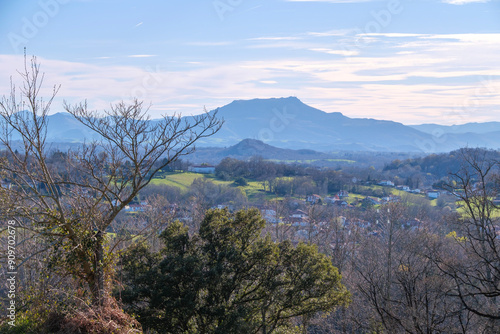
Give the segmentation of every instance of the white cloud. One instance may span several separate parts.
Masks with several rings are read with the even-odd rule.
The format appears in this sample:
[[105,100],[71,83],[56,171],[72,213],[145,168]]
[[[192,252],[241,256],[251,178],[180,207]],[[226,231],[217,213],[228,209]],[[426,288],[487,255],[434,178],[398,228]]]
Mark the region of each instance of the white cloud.
[[317,37],[326,37],[339,36],[343,36],[350,32],[352,32],[352,29],[343,29],[339,30],[334,30],[323,32],[308,32],[307,35]]
[[232,42],[226,41],[218,41],[214,42],[206,41],[201,41],[199,42],[187,42],[186,45],[195,46],[224,46],[233,44]]
[[325,53],[334,55],[351,56],[355,56],[359,54],[359,51],[353,50],[337,50],[325,48],[312,48],[309,50],[313,51]]
[[454,39],[462,42],[471,43],[481,43],[496,44],[500,44],[500,33],[492,33],[474,34],[471,33],[467,34],[444,34],[424,35],[420,38],[435,39]]
[[375,1],[382,1],[380,0],[286,0],[284,1],[291,2],[319,2],[338,3],[357,3]]
[[[371,45],[351,50],[339,50],[335,46],[339,38],[318,39],[314,35],[301,41],[287,40],[283,41],[259,40],[258,43],[297,49],[299,56],[290,53],[276,60],[263,55],[251,60],[183,62],[183,66],[171,72],[157,66],[148,70],[134,66],[100,65],[45,59],[40,59],[47,84],[63,84],[53,111],[59,111],[63,99],[73,103],[88,99],[91,106],[98,109],[107,108],[110,102],[137,97],[153,103],[153,116],[174,111],[190,114],[202,112],[204,104],[210,110],[238,99],[297,96],[305,102],[328,112],[339,111],[350,117],[366,117],[395,120],[405,123],[434,122],[445,124],[497,119],[500,100],[500,71],[497,65],[500,52],[499,34],[379,34]],[[0,55],[0,91],[9,92],[9,76],[16,74],[14,69],[22,68],[22,56]],[[42,93],[50,95],[50,85]],[[158,58],[158,64],[164,63],[163,58]]]
[[133,58],[144,58],[155,57],[158,55],[150,55],[142,54],[144,55],[139,54],[137,55],[129,55],[126,57]]
[[301,38],[294,36],[286,36],[282,37],[260,37],[247,39],[252,41],[254,40],[263,41],[268,41],[287,40],[296,40],[301,39]]
[[472,3],[486,3],[490,1],[491,0],[443,0],[444,4],[445,3],[456,5],[462,5]]
[[429,34],[425,34],[405,33],[365,33],[362,35],[367,36],[372,36],[391,37],[395,38],[404,37],[416,37],[429,36]]

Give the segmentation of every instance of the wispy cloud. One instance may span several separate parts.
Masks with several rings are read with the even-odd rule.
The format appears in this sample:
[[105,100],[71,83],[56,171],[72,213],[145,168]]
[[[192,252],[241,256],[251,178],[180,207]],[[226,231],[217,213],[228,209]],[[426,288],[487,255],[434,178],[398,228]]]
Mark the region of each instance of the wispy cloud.
[[379,0],[286,0],[284,1],[291,2],[320,2],[339,3],[357,3],[375,1],[381,1]]
[[421,35],[420,38],[437,39],[452,39],[463,42],[470,43],[479,43],[496,44],[500,44],[500,33],[487,33],[479,34],[435,34]]
[[365,33],[362,35],[369,36],[373,36],[392,37],[396,38],[403,37],[401,38],[410,37],[421,37],[430,36],[430,34],[426,34],[408,33]]
[[[92,108],[108,108],[110,102],[136,97],[153,102],[153,115],[175,111],[190,114],[202,111],[204,105],[211,109],[227,104],[233,100],[260,97],[298,96],[305,102],[328,112],[339,111],[350,117],[366,117],[390,119],[413,124],[421,122],[454,123],[498,119],[500,100],[500,70],[497,65],[500,52],[500,34],[370,34],[374,42],[357,49],[343,50],[334,46],[346,36],[323,38],[304,33],[301,40],[292,39],[280,41],[258,39],[250,42],[298,49],[286,57],[274,58],[259,57],[255,60],[235,59],[219,62],[212,61],[192,62],[187,66],[169,70],[156,67],[148,69],[136,66],[98,65],[47,59],[40,59],[47,83],[62,84],[58,101],[79,102],[88,98]],[[0,56],[0,90],[9,91],[8,77],[15,74],[14,69],[22,67],[22,56]],[[50,88],[43,92],[50,95]],[[458,109],[460,113],[451,114]]]
[[456,5],[462,5],[472,3],[486,3],[490,1],[491,0],[443,0],[444,4],[445,3]]
[[295,36],[285,36],[281,37],[261,37],[251,38],[247,40],[256,41],[254,40],[261,41],[268,41],[287,40],[298,40],[302,38]]
[[225,46],[233,44],[233,42],[227,41],[197,41],[195,42],[189,42],[185,43],[186,45],[195,46]]
[[306,35],[317,37],[326,37],[339,36],[343,36],[347,34],[353,30],[347,29],[342,29],[340,30],[334,30],[323,32],[308,32]]
[[353,50],[336,50],[325,48],[312,48],[309,50],[313,51],[325,53],[335,55],[340,55],[348,57],[349,56],[355,56],[359,54],[359,51]]
[[156,57],[157,55],[140,54],[139,54],[135,55],[129,55],[126,57],[133,58],[143,58]]

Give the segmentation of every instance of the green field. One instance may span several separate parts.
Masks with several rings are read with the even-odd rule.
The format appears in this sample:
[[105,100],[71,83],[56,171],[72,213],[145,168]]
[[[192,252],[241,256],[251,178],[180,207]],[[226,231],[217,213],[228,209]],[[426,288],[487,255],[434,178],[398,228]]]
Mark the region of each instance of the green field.
[[[421,194],[417,194],[411,193],[391,187],[387,187],[378,185],[372,185],[370,186],[357,186],[358,190],[370,191],[377,190],[384,191],[387,195],[391,195],[398,196],[403,200],[407,199],[411,202],[419,203],[423,199],[429,201],[431,206],[437,206],[437,199],[432,200],[428,199],[425,195]],[[354,194],[354,196],[363,198],[367,196]],[[370,196],[380,198],[381,196]],[[349,197],[351,198],[351,193]]]
[[357,161],[346,159],[313,159],[299,160],[289,159],[285,160],[273,159],[265,159],[268,161],[286,163],[312,163],[320,161],[333,162],[340,162],[347,163],[352,164],[350,163],[354,163]]
[[[188,172],[176,172],[165,174],[157,178],[153,179],[151,183],[157,185],[166,185],[180,188],[183,191],[187,191],[195,179],[202,178],[207,179],[216,184],[228,186],[232,187],[236,187],[232,181],[223,181],[216,179],[213,174],[203,174]],[[268,192],[264,192],[264,188],[262,182],[256,181],[246,181],[249,183],[245,186],[238,186],[244,192],[250,201],[259,199],[262,200],[268,200],[277,199],[276,195]],[[425,196],[417,194],[413,194],[390,187],[385,187],[377,185],[372,185],[370,186],[358,186],[358,189],[369,190],[383,190],[387,193],[405,198],[416,200],[425,198]],[[362,199],[367,196],[354,193],[351,192],[347,201],[350,203]],[[437,200],[433,200],[429,203],[435,207]],[[285,179],[290,180],[292,177],[283,177],[279,179]],[[332,197],[334,194],[330,194]]]
[[[217,179],[211,174],[203,174],[188,172],[178,172],[174,173],[169,173],[158,178],[153,179],[151,183],[157,185],[165,185],[177,187],[186,192],[195,179],[201,178],[210,180],[212,183],[235,187],[232,181],[222,181]],[[267,199],[275,198],[275,195],[266,193],[264,194],[262,182],[254,181],[247,181],[248,185],[237,187],[244,191],[249,199],[251,200],[257,197],[261,194]]]
[[187,190],[194,180],[200,178],[204,178],[208,179],[216,184],[223,184],[228,185],[232,183],[231,181],[222,181],[215,179],[214,175],[210,175],[188,172],[177,172],[173,173],[169,173],[158,178],[153,179],[151,183],[157,185],[165,185],[178,187],[183,190]]

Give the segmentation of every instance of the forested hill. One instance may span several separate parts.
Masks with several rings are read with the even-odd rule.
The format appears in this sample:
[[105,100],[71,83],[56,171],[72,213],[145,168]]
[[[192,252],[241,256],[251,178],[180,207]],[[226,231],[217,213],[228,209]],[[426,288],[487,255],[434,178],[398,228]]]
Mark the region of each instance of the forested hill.
[[225,148],[219,148],[215,147],[207,148],[200,148],[196,150],[196,152],[189,156],[189,161],[202,162],[217,163],[224,158],[228,157],[245,160],[254,156],[258,156],[270,160],[290,161],[291,160],[299,161],[325,159],[329,159],[334,158],[332,154],[325,153],[306,149],[297,150],[280,148],[269,145],[259,140],[251,139],[245,139],[240,142],[232,146]]
[[[414,171],[430,174],[438,178],[446,177],[450,175],[450,173],[456,173],[464,164],[462,157],[462,152],[467,149],[460,149],[448,153],[432,154],[426,156],[402,160],[395,159],[384,167],[384,171],[390,171],[396,174],[403,173],[407,173],[413,170]],[[487,159],[490,161],[500,161],[500,151],[484,149],[473,150],[479,161],[483,161]]]

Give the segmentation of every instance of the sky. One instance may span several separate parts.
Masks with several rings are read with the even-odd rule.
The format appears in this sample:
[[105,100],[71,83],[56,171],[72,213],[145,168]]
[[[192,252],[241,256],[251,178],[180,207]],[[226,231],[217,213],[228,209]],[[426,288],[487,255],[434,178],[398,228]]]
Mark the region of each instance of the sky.
[[9,94],[11,80],[20,85],[19,71],[23,68],[24,48],[29,57],[36,56],[44,76],[43,96],[48,98],[54,85],[61,85],[52,108],[51,113],[63,111],[63,100],[72,105],[86,100],[90,108],[101,110],[109,108],[111,104],[136,98],[151,104],[151,116],[179,114],[190,115],[223,106],[235,100],[295,96],[307,104],[327,112],[339,112],[349,117],[391,120],[407,124],[435,123],[445,125],[492,121],[500,121],[500,0],[144,0],[46,0],[32,1],[0,0],[0,96]]

